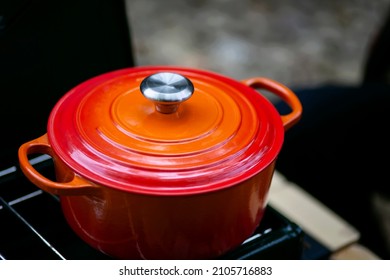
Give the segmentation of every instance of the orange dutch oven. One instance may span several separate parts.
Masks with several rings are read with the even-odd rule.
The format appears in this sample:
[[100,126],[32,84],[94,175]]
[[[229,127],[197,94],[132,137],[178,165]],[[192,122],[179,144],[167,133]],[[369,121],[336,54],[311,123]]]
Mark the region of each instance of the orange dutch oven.
[[[114,258],[121,259],[210,259],[215,258],[237,247],[254,232],[261,220],[267,203],[267,199],[277,157],[282,147],[285,131],[299,120],[302,110],[301,103],[293,92],[283,85],[267,78],[259,77],[237,81],[210,71],[170,66],[139,66],[106,73],[79,84],[60,99],[49,116],[46,134],[21,145],[18,155],[21,168],[26,177],[42,190],[59,196],[63,213],[71,228],[88,244]],[[43,176],[28,161],[35,154],[46,154],[52,156],[56,176],[55,180]],[[282,99],[291,109],[290,113],[282,116],[260,90],[266,90]]]

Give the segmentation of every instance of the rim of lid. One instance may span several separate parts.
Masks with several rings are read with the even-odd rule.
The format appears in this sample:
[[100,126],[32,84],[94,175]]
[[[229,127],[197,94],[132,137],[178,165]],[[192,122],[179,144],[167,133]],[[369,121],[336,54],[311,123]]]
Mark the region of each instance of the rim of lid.
[[[237,184],[260,172],[275,160],[281,148],[284,136],[284,128],[279,114],[272,104],[255,90],[240,82],[213,72],[203,70],[171,66],[138,66],[105,73],[81,83],[63,96],[54,107],[49,117],[47,134],[53,150],[58,157],[77,174],[95,183],[111,188],[129,192],[160,195],[180,195],[202,193],[223,189]],[[177,73],[187,78],[192,82],[194,89],[192,96],[180,104],[174,113],[165,114],[157,111],[154,103],[143,96],[139,86],[146,77],[161,72]]]

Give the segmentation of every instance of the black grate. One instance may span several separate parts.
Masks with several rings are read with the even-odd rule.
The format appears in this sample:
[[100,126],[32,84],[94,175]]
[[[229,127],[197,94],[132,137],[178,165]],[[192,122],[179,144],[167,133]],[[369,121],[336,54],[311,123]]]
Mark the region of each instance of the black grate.
[[[79,238],[68,225],[63,216],[58,198],[39,189],[26,179],[17,166],[13,166],[0,172],[0,259],[12,259],[16,260],[23,259],[45,260],[60,259],[97,259],[102,260],[111,258],[91,247]],[[302,258],[303,241],[304,235],[301,229],[295,224],[291,222],[270,207],[268,207],[260,226],[251,238],[247,239],[239,248],[221,257],[221,259],[298,259]],[[45,155],[32,160],[33,165],[42,174],[49,178],[53,176],[51,159]]]

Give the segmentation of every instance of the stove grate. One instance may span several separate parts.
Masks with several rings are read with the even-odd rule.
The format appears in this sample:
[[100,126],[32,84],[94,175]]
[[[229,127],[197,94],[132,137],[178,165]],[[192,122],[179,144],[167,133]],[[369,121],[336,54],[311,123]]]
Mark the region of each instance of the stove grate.
[[[107,256],[91,247],[78,237],[68,225],[62,213],[58,197],[47,193],[41,190],[28,181],[17,166],[13,166],[0,172],[0,260],[13,259],[60,260],[72,259],[77,260],[87,259],[98,260],[111,259]],[[302,255],[303,241],[304,234],[300,228],[270,207],[267,207],[264,218],[257,231],[238,248],[220,258],[221,259],[300,259]],[[32,163],[39,172],[49,178],[53,178],[53,164],[51,158],[44,156],[33,159]]]

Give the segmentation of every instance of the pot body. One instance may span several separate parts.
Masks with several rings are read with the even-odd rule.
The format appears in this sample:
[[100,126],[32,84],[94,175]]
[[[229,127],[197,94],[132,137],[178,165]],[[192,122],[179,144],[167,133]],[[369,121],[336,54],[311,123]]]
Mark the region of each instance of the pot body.
[[[253,233],[262,218],[275,164],[271,164],[260,173],[245,181],[232,187],[214,192],[184,196],[158,196],[130,193],[101,187],[99,192],[93,195],[71,196],[61,196],[61,201],[63,212],[71,228],[85,241],[93,247],[115,258],[122,259],[208,259],[217,257],[239,245]],[[60,171],[58,175],[58,180],[62,180],[69,175]]]

